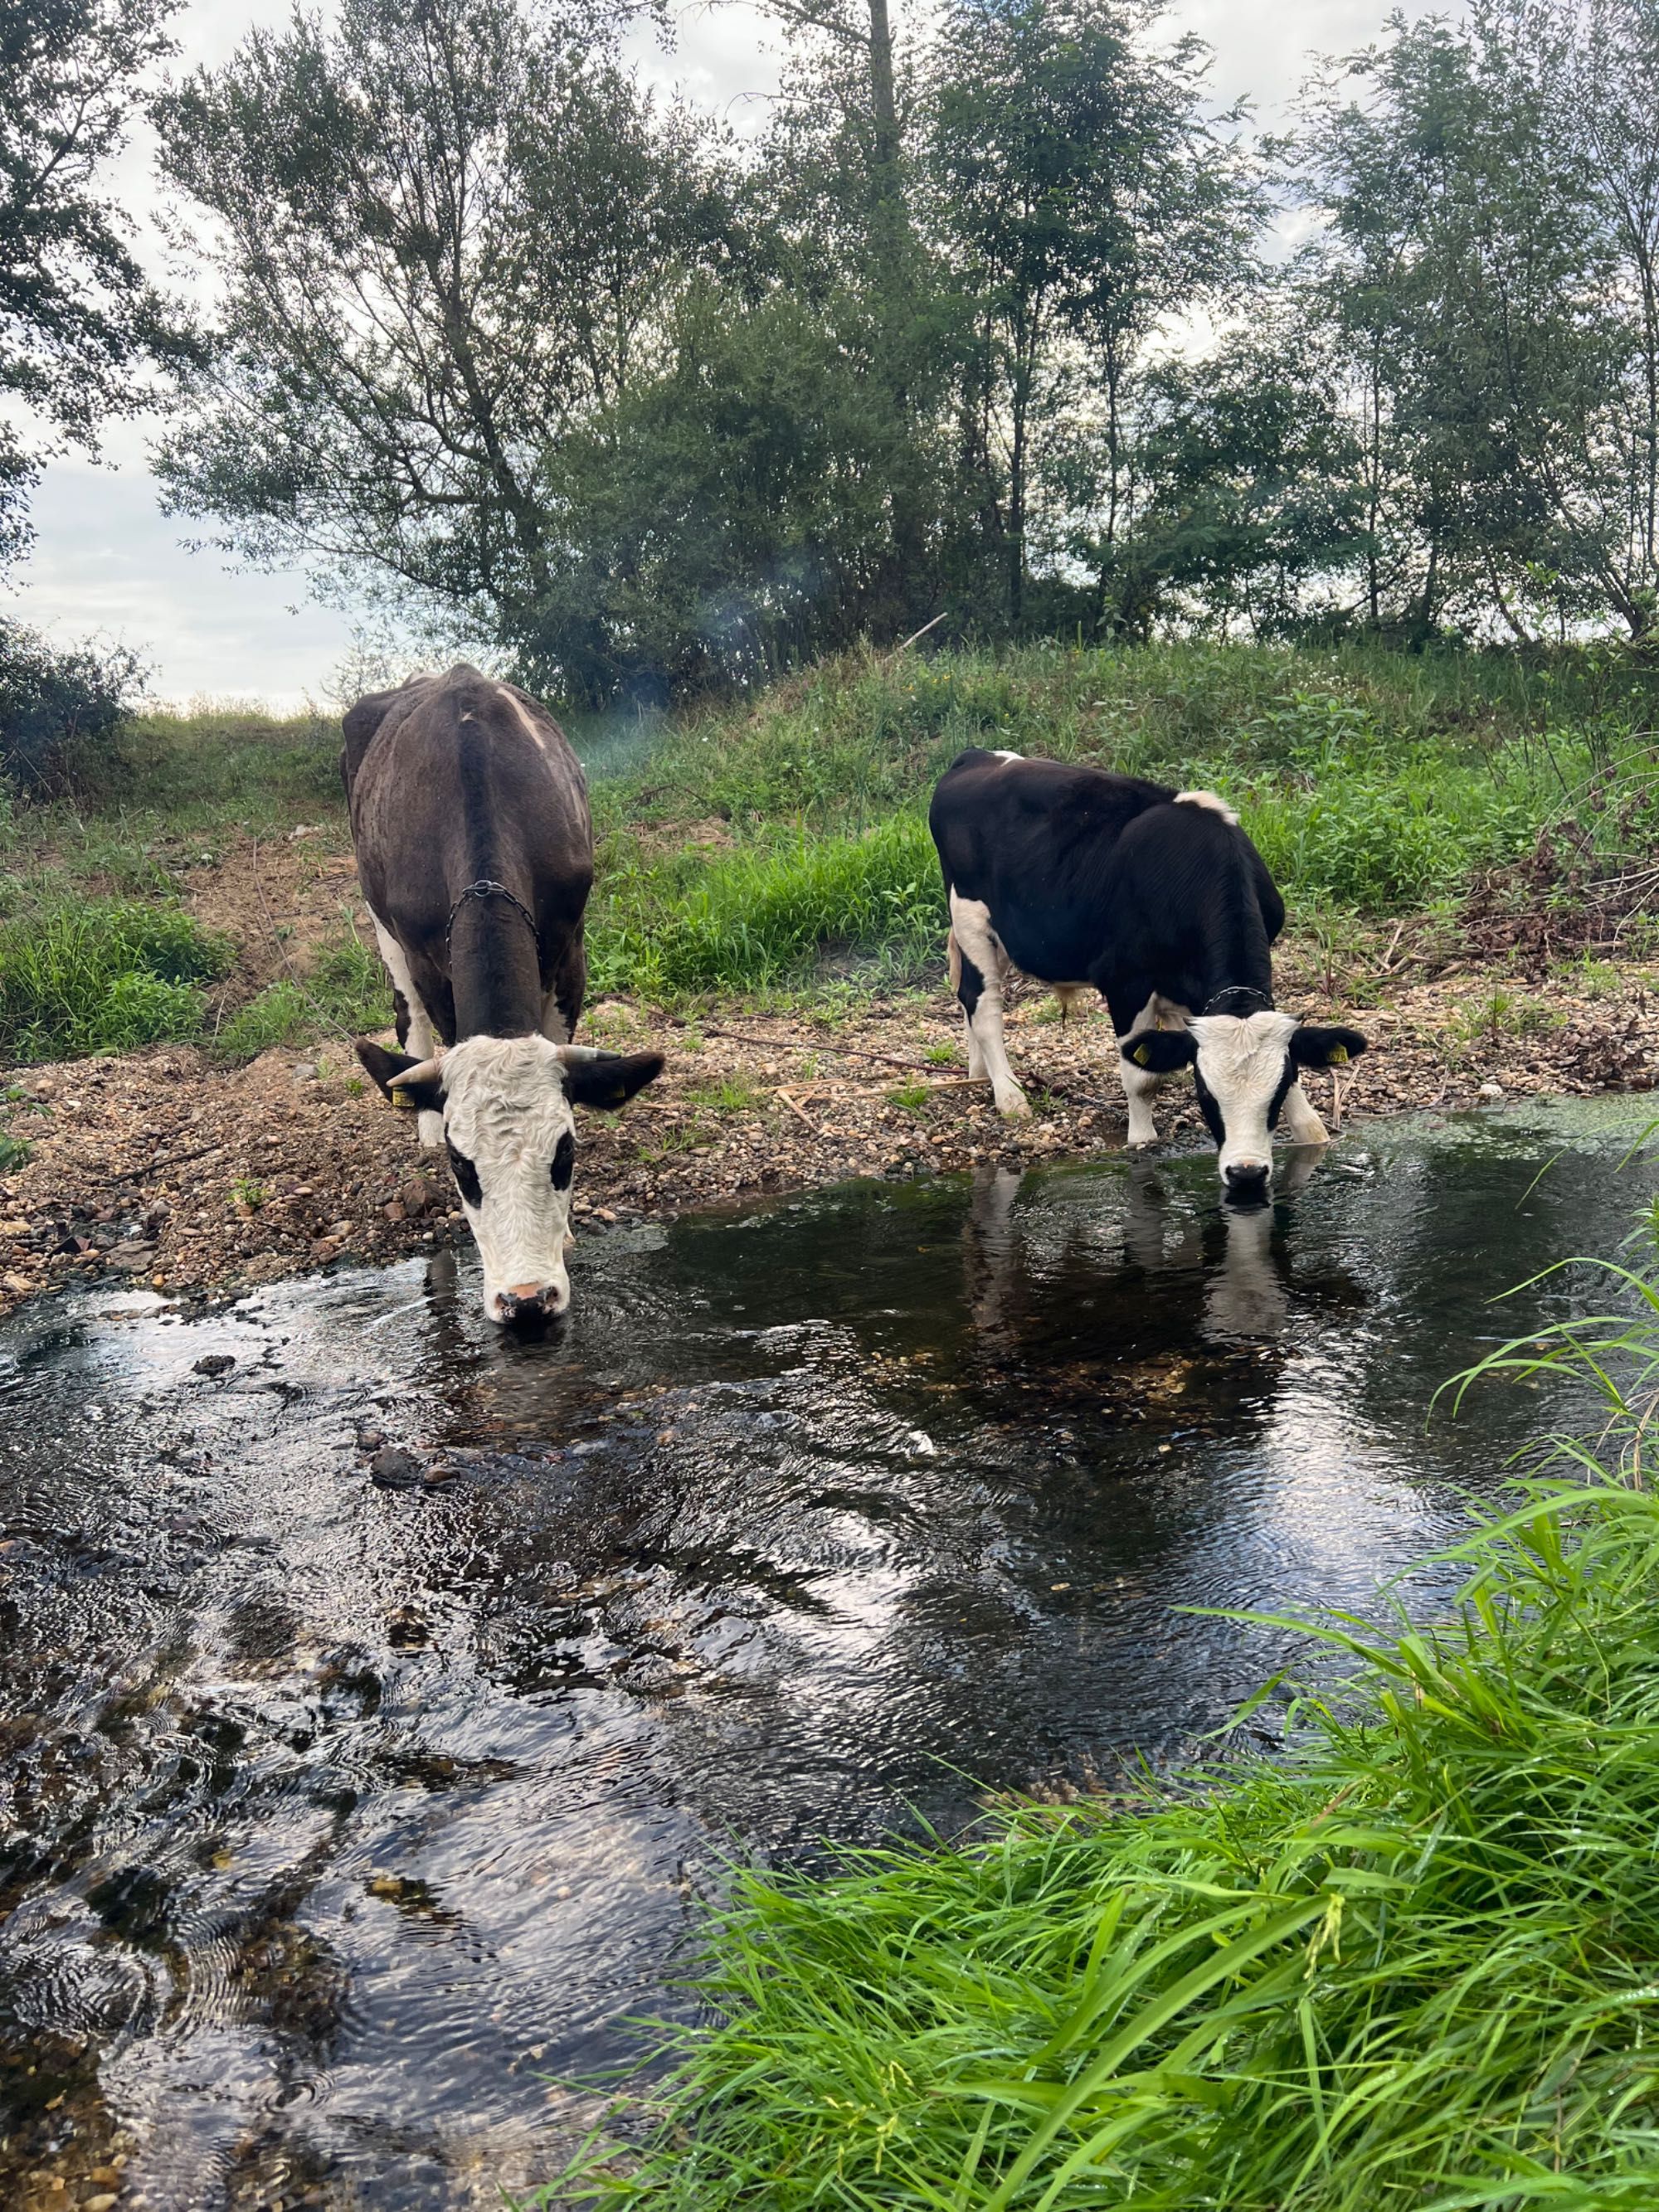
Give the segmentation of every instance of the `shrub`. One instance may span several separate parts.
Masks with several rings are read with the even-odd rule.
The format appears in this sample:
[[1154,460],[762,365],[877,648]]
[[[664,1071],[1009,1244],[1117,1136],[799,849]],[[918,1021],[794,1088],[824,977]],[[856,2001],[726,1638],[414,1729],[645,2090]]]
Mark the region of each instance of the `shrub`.
[[114,740],[130,721],[144,686],[144,671],[137,656],[122,647],[57,647],[35,629],[0,617],[0,776],[28,794],[49,794],[66,788],[78,763],[113,750]]

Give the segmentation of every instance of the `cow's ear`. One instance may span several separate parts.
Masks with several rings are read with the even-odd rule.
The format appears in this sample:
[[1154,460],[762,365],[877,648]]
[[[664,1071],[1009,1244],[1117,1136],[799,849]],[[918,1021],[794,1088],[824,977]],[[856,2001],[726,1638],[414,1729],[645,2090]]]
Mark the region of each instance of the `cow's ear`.
[[1300,1067],[1340,1066],[1367,1050],[1367,1040],[1357,1031],[1343,1026],[1321,1027],[1302,1024],[1292,1034],[1290,1048],[1291,1060]]
[[1196,1060],[1198,1043],[1189,1030],[1150,1030],[1126,1042],[1121,1048],[1124,1058],[1137,1066],[1154,1074],[1169,1074]]
[[628,1055],[604,1054],[590,1059],[574,1059],[564,1063],[563,1083],[566,1097],[574,1103],[598,1110],[611,1110],[619,1108],[663,1072],[664,1056],[653,1052]]
[[358,1038],[354,1044],[358,1060],[382,1092],[393,1104],[409,1110],[442,1110],[442,1085],[441,1078],[428,1075],[412,1084],[404,1080],[409,1072],[422,1065],[409,1055],[391,1052],[366,1038]]

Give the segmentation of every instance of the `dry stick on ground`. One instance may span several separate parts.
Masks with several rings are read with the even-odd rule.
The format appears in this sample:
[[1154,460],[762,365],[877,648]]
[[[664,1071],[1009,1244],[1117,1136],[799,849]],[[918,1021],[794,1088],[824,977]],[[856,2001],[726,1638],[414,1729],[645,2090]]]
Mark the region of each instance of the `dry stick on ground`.
[[787,1090],[779,1087],[775,1094],[804,1124],[815,1137],[820,1136],[822,1132],[805,1113],[802,1107]]
[[945,609],[898,644],[886,658],[890,665],[945,619],[948,612]]
[[657,1009],[653,1018],[668,1025],[683,1029],[695,1026],[702,1034],[744,1043],[750,1043],[793,1052],[824,1050],[841,1056],[869,1060],[911,1073],[925,1074],[933,1072],[926,1064],[865,1048],[846,1046],[816,1038],[805,1042],[799,1038],[781,1038],[755,1032],[736,1031],[711,1024],[694,1023]]

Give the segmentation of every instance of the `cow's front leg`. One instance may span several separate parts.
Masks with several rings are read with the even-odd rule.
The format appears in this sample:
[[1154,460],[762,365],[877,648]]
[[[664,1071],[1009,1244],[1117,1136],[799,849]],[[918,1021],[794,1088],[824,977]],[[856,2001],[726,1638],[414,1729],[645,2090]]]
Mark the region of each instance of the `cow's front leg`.
[[1286,1092],[1281,1109],[1281,1118],[1287,1141],[1293,1145],[1321,1145],[1329,1142],[1328,1133],[1320,1116],[1309,1102],[1300,1083],[1297,1081]]
[[[436,1032],[426,1007],[413,983],[406,957],[397,939],[370,908],[369,915],[382,960],[392,982],[398,1014],[399,1042],[414,1060],[423,1061],[432,1057],[436,1045]],[[444,1116],[435,1110],[423,1109],[417,1115],[418,1142],[425,1149],[441,1149],[445,1143]]]
[[1134,999],[1118,996],[1109,1001],[1118,1049],[1117,1065],[1127,1105],[1127,1145],[1132,1148],[1149,1146],[1158,1142],[1158,1132],[1151,1103],[1164,1077],[1158,1073],[1139,1066],[1128,1057],[1137,1039],[1144,1033],[1179,1021],[1179,1010],[1154,993],[1133,1013]]
[[1163,1078],[1133,1065],[1125,1055],[1132,1047],[1134,1031],[1118,1037],[1118,1070],[1126,1096],[1128,1121],[1127,1143],[1130,1148],[1148,1146],[1158,1142],[1158,1130],[1150,1103]]
[[579,934],[559,957],[544,1000],[543,1035],[556,1044],[573,1042],[586,995],[586,967],[584,946]]
[[1002,953],[991,926],[989,910],[983,902],[963,900],[952,890],[950,899],[952,933],[956,949],[957,989],[968,1027],[969,1074],[988,1076],[998,1111],[1010,1119],[1029,1115],[1029,1104],[1009,1065],[1004,1042],[1001,989]]

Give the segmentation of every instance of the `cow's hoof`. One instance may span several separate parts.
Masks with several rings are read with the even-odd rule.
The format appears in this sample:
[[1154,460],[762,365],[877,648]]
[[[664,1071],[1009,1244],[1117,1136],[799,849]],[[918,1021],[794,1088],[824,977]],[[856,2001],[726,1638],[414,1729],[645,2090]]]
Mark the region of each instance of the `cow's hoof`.
[[1024,1093],[1017,1089],[995,1098],[997,1111],[1006,1121],[1019,1121],[1031,1118],[1031,1109]]

